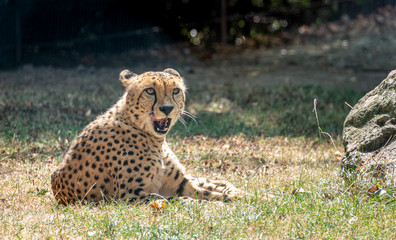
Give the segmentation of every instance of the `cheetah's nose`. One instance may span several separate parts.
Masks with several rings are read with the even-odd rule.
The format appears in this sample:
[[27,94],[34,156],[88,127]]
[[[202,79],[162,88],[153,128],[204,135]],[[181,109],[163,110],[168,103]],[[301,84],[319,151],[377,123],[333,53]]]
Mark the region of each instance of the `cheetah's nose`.
[[158,108],[160,109],[159,110],[163,112],[164,114],[169,115],[169,114],[174,108],[174,106],[162,106]]

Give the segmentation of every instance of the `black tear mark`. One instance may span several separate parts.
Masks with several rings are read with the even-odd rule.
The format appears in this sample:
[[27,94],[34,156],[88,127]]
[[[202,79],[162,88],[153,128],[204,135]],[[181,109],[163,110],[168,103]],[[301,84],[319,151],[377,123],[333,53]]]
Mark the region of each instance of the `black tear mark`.
[[[154,98],[155,96],[154,102],[152,106],[152,110],[151,108],[152,112],[154,112],[154,107],[157,102],[157,95],[155,91],[154,93]],[[154,85],[155,87],[155,84]]]

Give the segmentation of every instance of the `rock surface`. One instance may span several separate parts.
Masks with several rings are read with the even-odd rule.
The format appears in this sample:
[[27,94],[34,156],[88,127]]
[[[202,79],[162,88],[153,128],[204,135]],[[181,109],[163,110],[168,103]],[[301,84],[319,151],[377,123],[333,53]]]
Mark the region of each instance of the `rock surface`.
[[361,98],[355,106],[351,110],[344,122],[343,137],[343,141],[345,149],[345,155],[342,161],[342,173],[359,168],[363,165],[374,171],[373,177],[395,180],[396,172],[396,69],[389,74],[387,78],[374,89]]

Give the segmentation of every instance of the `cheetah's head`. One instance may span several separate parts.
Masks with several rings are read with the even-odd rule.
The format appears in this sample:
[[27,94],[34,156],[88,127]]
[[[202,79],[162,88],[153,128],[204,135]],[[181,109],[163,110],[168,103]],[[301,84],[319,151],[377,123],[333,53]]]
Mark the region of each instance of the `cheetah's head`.
[[133,124],[145,131],[152,134],[157,137],[164,137],[172,126],[176,123],[183,111],[185,103],[185,85],[183,79],[176,70],[168,68],[161,72],[146,72],[139,75],[135,74],[128,70],[123,70],[120,74],[120,79],[126,89],[126,99],[124,111]]

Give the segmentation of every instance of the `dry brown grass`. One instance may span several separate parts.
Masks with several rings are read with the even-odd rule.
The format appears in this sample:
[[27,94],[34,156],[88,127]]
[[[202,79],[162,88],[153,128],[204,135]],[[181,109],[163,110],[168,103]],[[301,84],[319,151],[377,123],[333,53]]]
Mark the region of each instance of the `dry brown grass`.
[[[220,179],[227,179],[247,192],[262,195],[269,193],[279,196],[283,194],[289,194],[296,182],[314,181],[334,175],[336,161],[333,156],[331,147],[327,144],[303,138],[290,138],[282,137],[266,138],[258,137],[250,139],[240,135],[220,138],[212,138],[201,136],[171,139],[171,144],[176,153],[192,174],[199,176]],[[96,230],[92,230],[90,224],[86,220],[87,216],[95,216],[99,222],[100,216],[108,216],[118,211],[120,207],[116,205],[93,207],[82,205],[67,207],[57,206],[54,198],[50,189],[50,174],[59,164],[61,157],[54,157],[47,154],[38,158],[36,154],[28,155],[19,149],[19,152],[3,151],[3,159],[0,163],[1,168],[0,190],[0,203],[1,221],[0,235],[7,238],[40,239],[51,237],[62,238],[88,237],[92,234],[97,235]],[[125,220],[141,224],[144,231],[149,231],[148,227],[152,222],[151,209],[147,206],[128,207],[122,206],[122,210],[139,212],[140,214],[133,213],[129,216],[124,216]],[[204,203],[205,212],[201,213],[207,222],[214,217],[218,204]],[[170,219],[160,215],[155,221],[164,222],[168,221],[183,222],[185,212],[181,211]],[[254,237],[259,229],[254,225],[247,225],[244,231]],[[282,217],[287,226],[290,217]],[[237,236],[230,230],[226,235]],[[11,156],[13,160],[4,160]]]

